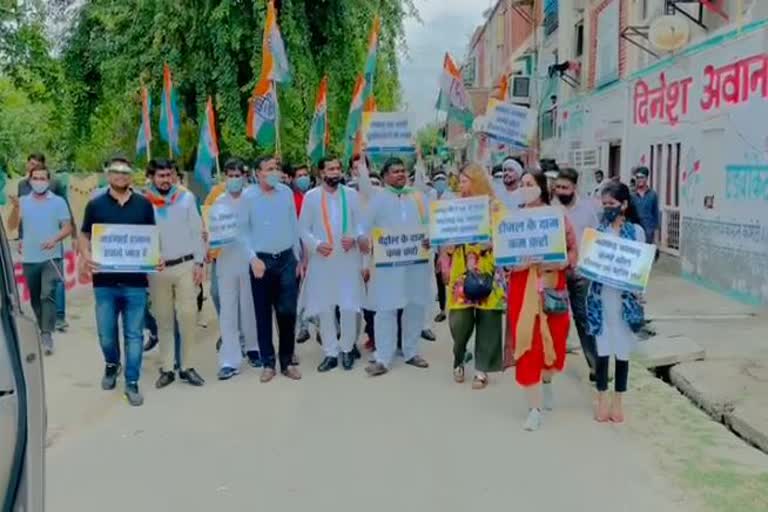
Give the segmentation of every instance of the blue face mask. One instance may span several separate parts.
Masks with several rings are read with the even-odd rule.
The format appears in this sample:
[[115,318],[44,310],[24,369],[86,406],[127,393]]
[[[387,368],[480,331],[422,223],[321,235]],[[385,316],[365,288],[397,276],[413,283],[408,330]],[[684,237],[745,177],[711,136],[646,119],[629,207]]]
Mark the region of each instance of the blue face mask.
[[305,193],[309,188],[311,184],[310,176],[302,176],[295,179],[294,183],[296,188]]
[[444,193],[447,189],[447,182],[444,180],[438,180],[433,183],[433,185],[435,190],[440,194]]
[[241,177],[233,177],[231,178],[227,178],[226,183],[226,188],[227,192],[232,193],[238,193],[242,191],[244,187],[244,179]]
[[277,173],[271,173],[267,176],[266,181],[269,186],[274,188],[278,186],[281,182],[281,178],[279,174]]
[[608,224],[612,223],[621,215],[622,211],[620,206],[615,207],[604,207],[602,217],[604,222]]

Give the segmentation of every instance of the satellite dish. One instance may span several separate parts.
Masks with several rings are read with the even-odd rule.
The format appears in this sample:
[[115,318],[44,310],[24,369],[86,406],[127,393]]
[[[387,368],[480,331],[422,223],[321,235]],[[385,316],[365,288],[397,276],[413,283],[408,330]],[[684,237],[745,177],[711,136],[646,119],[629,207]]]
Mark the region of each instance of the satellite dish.
[[649,40],[656,48],[665,51],[673,51],[682,47],[690,40],[690,27],[687,21],[680,17],[673,15],[665,15],[656,19],[651,23],[649,31]]

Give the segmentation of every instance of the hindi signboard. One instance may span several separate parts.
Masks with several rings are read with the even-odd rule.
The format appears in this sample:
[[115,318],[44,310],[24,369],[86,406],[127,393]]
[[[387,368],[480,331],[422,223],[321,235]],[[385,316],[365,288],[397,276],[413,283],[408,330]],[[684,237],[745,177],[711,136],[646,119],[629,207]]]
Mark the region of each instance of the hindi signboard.
[[209,235],[209,244],[211,249],[219,248],[230,244],[236,240],[239,234],[239,214],[230,205],[223,203],[217,203],[207,210],[206,215],[207,220],[206,225]]
[[493,237],[494,257],[498,266],[513,266],[528,262],[551,263],[565,263],[567,259],[565,224],[562,211],[553,207],[539,207],[518,209],[507,212],[505,216],[494,223]]
[[411,229],[397,230],[387,230],[380,228],[374,228],[372,232],[373,244],[373,260],[376,268],[396,267],[421,264],[428,264],[432,252],[424,246],[424,241],[429,236],[423,227],[416,227]]
[[475,243],[489,243],[491,236],[489,196],[484,196],[476,197],[437,201],[430,203],[430,215],[429,236],[431,244],[436,247],[444,245],[455,245]]
[[580,275],[586,278],[614,288],[637,293],[643,293],[647,286],[656,251],[654,245],[621,238],[612,234],[600,232],[589,227],[584,233],[579,252],[579,261],[577,270]]
[[376,161],[395,156],[409,159],[415,156],[414,139],[409,120],[408,113],[400,112],[376,112],[369,114],[370,118],[366,120],[364,128],[366,144],[366,153]]
[[509,103],[498,103],[488,115],[487,119],[487,123],[484,131],[496,142],[510,146],[514,149],[523,149],[528,147],[535,124],[532,109]]
[[92,228],[91,243],[93,260],[98,266],[97,272],[102,273],[128,272],[137,273],[154,273],[160,262],[159,232],[156,226],[150,225],[94,224]]

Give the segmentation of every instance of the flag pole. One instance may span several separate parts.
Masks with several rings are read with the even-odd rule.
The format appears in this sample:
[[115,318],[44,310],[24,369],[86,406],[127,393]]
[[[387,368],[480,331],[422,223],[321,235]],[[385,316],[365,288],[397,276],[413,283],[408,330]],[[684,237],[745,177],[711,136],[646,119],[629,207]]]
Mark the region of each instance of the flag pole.
[[276,151],[276,156],[281,157],[281,147],[280,124],[280,111],[278,93],[277,84],[274,80],[272,80],[275,98],[275,123],[276,137],[275,141]]
[[221,175],[220,162],[219,157],[217,154],[215,158],[216,170],[216,176],[217,182],[220,182],[221,178],[220,173]]

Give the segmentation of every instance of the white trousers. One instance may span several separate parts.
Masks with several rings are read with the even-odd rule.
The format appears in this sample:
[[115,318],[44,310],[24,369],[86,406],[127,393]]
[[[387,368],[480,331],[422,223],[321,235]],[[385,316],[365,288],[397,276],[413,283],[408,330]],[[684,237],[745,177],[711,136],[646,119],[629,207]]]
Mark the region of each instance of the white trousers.
[[319,314],[320,328],[324,353],[328,357],[338,357],[341,351],[347,353],[351,351],[357,338],[357,312],[340,310],[340,339],[337,339],[337,324],[334,310]]
[[242,360],[242,355],[240,342],[241,336],[244,340],[244,347],[246,352],[258,350],[258,344],[255,313],[250,284],[250,277],[246,271],[238,272],[233,272],[218,268],[217,277],[221,307],[219,320],[222,343],[218,356],[220,368],[228,367],[239,370]]
[[[380,310],[376,312],[374,325],[376,348],[375,358],[377,362],[388,368],[391,366],[397,349],[397,310]],[[402,320],[402,346],[404,358],[407,361],[418,355],[420,340],[420,334],[424,324],[424,305],[416,304],[409,304],[404,308]]]

